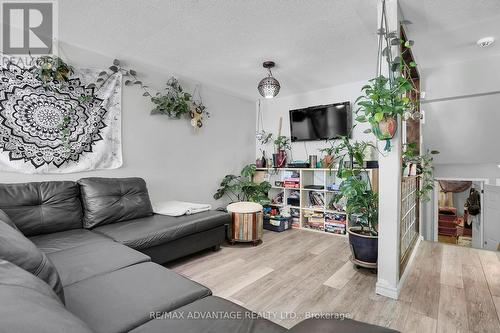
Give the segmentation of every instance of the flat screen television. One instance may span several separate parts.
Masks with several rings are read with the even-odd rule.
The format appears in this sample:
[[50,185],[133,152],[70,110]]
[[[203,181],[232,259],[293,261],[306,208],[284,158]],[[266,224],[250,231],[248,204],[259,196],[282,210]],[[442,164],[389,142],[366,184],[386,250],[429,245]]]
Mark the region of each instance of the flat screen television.
[[350,102],[344,102],[334,104],[317,106],[293,110],[289,111],[290,120],[291,138],[291,142],[304,141],[324,140],[349,135],[352,121],[352,115],[350,106]]

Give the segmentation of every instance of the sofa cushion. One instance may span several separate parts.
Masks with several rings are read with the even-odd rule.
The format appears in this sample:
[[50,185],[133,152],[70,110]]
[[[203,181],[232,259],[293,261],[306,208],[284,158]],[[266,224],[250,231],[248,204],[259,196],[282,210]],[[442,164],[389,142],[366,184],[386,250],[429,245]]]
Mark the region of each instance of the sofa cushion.
[[82,333],[92,333],[86,324],[69,312],[63,305],[58,298],[47,284],[33,275],[13,264],[6,261],[0,260],[0,332],[5,332],[28,333],[34,332],[47,333],[67,332]]
[[55,266],[62,281],[64,287],[96,275],[108,273],[134,264],[151,261],[147,255],[110,240],[107,242],[97,242],[76,247],[48,254],[48,256]]
[[17,230],[19,230],[15,224],[5,212],[6,211],[4,211],[0,209],[0,220],[11,226],[13,228]]
[[99,242],[113,242],[113,240],[106,236],[100,233],[96,233],[85,229],[75,229],[66,231],[49,234],[40,235],[29,238],[39,249],[46,253],[51,253],[87,244]]
[[[156,319],[153,319],[131,331],[130,333],[153,333],[176,332],[203,333],[207,332],[256,333],[270,333],[287,332],[285,328],[266,319],[260,318],[254,313],[234,303],[218,297],[211,296],[196,301],[167,314],[160,313],[156,314]],[[200,318],[202,315],[210,318]]]
[[130,220],[152,215],[152,208],[145,181],[140,178],[85,178],[78,181],[81,187],[82,199],[84,210],[84,227],[88,229],[101,225]]
[[67,181],[52,181],[50,182],[7,184],[0,184],[0,209],[4,210],[20,230],[27,236],[33,236],[39,234],[43,234],[78,228],[82,228],[82,211],[79,193],[79,187],[75,182]]
[[209,211],[201,213],[177,217],[165,216],[156,214],[152,216],[125,222],[109,225],[101,226],[93,230],[109,237],[118,242],[136,249],[144,249],[174,240],[199,232],[215,228],[228,223],[231,221],[229,214],[218,211]]
[[1,259],[0,260],[0,286],[12,286],[24,288],[33,290],[38,292],[46,296],[54,299],[60,302],[59,298],[49,286],[42,280],[11,262]]
[[148,321],[150,317],[150,312],[163,311],[170,311],[207,296],[211,294],[210,290],[195,282],[189,280],[159,265],[152,263],[141,263],[109,273],[93,277],[73,284],[65,288],[66,306],[71,312],[86,322],[95,332],[122,332],[130,330]]
[[0,259],[9,261],[38,277],[47,283],[61,299],[64,303],[64,296],[62,284],[57,271],[52,263],[45,254],[40,251],[35,245],[20,232],[2,221],[0,221]]

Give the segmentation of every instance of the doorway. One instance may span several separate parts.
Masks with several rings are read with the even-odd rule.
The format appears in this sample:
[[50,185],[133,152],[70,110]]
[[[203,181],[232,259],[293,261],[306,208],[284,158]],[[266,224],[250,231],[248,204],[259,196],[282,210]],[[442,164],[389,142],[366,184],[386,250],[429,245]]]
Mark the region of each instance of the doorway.
[[[484,187],[489,181],[485,179],[436,179],[434,195],[434,219],[435,235],[434,240],[443,243],[447,243],[465,247],[471,247],[480,249],[484,247],[484,212],[483,203]],[[500,201],[500,189],[498,197]]]
[[483,247],[484,249],[496,251],[500,251],[500,186],[489,185],[485,184],[484,187],[484,212],[483,235],[484,233]]

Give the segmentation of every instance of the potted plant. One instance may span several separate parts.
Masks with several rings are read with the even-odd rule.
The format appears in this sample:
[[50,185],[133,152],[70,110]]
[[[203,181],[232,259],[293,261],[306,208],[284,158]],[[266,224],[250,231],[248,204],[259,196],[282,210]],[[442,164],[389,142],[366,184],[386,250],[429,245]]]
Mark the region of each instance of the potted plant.
[[275,154],[273,154],[274,166],[280,168],[284,167],[286,165],[286,161],[287,157],[286,152],[287,150],[291,150],[291,146],[290,139],[287,137],[282,135],[278,135],[274,141],[275,149]]
[[343,170],[347,164],[347,170],[352,170],[356,168],[364,168],[364,157],[366,152],[368,148],[372,148],[377,149],[372,143],[363,141],[355,141],[351,140],[346,136],[341,136],[339,139],[339,144],[335,148],[335,154],[339,161],[339,165],[338,169],[337,176],[343,178]]
[[249,164],[242,169],[240,175],[227,175],[223,178],[219,188],[213,196],[217,200],[225,196],[227,196],[232,202],[247,201],[255,202],[264,205],[268,205],[270,201],[267,194],[271,187],[271,183],[264,181],[258,184],[252,181],[256,171],[256,164]]
[[[371,129],[366,129],[366,133],[372,132],[379,140],[386,140],[385,150],[390,152],[390,141],[394,136],[397,130],[398,124],[398,116],[404,114],[416,109],[416,103],[409,98],[408,93],[413,90],[418,93],[417,89],[412,84],[402,73],[403,68],[411,69],[418,65],[412,61],[407,65],[403,59],[404,53],[409,51],[414,44],[414,42],[410,40],[405,41],[400,38],[398,31],[390,31],[387,24],[385,0],[382,2],[382,17],[377,32],[379,38],[378,45],[376,77],[370,80],[368,84],[362,87],[362,95],[356,101],[359,107],[356,111],[357,116],[356,120],[360,122],[367,122],[371,124]],[[393,48],[399,48],[400,44],[404,49],[395,58],[392,53]],[[383,68],[383,64],[387,64],[387,70],[385,74]]]
[[332,168],[334,164],[336,148],[333,140],[327,140],[326,143],[330,145],[328,147],[319,149],[319,151],[323,154],[324,154],[323,158],[321,160],[321,164],[323,168],[327,168],[332,169]]
[[412,106],[412,102],[406,95],[412,88],[411,83],[405,78],[401,76],[392,80],[382,75],[368,81],[370,83],[362,88],[362,94],[356,101],[359,107],[356,111],[357,116],[356,119],[359,122],[369,122],[372,129],[364,132],[371,132],[380,140],[387,140],[393,138],[397,130],[397,116],[402,114]]
[[345,208],[352,226],[348,226],[349,242],[351,246],[352,256],[352,260],[356,265],[373,269],[377,267],[378,251],[378,194],[372,191],[369,185],[369,182],[362,178],[358,170],[353,169],[349,170],[345,169],[343,174],[348,177],[343,180],[337,196],[346,200]]
[[420,155],[416,153],[416,145],[413,143],[408,143],[403,146],[402,161],[403,171],[412,164],[416,166],[416,174],[420,176],[422,181],[421,186],[417,194],[421,201],[429,201],[430,197],[429,193],[434,189],[433,164],[433,155],[439,154],[440,152],[436,150],[427,150],[425,154]]
[[239,175],[226,175],[220,184],[219,188],[213,197],[218,200],[224,196],[229,197],[232,202],[226,209],[232,215],[232,222],[228,231],[228,237],[231,244],[237,242],[252,242],[255,246],[261,240],[263,229],[263,217],[262,206],[271,204],[268,198],[268,192],[272,185],[266,181],[259,183],[254,182],[253,178],[256,172],[256,167],[253,163],[244,167]]
[[[347,228],[352,254],[352,260],[356,265],[369,268],[376,268],[378,253],[378,194],[371,189],[371,185],[368,178],[363,177],[363,172],[365,151],[370,147],[374,147],[373,143],[361,141],[353,141],[344,136],[340,140],[336,153],[340,161],[337,176],[343,180],[337,193],[332,197],[332,202],[345,201],[345,209],[350,221],[353,224]],[[344,165],[346,159],[350,162]]]

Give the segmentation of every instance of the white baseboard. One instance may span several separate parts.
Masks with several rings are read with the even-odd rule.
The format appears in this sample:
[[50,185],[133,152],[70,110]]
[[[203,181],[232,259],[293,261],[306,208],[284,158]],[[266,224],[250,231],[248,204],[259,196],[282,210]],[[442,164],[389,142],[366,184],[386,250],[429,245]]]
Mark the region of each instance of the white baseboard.
[[384,280],[377,281],[375,290],[377,294],[390,298],[397,300],[400,292],[411,270],[413,262],[415,258],[418,247],[420,243],[424,238],[420,235],[418,238],[411,255],[406,266],[406,268],[403,274],[399,280],[397,286],[391,285]]
[[416,253],[421,241],[423,240],[423,236],[419,234],[419,236],[414,247],[411,255],[406,266],[406,268],[398,283],[398,295],[411,271],[413,262],[415,259]]
[[382,281],[377,281],[375,290],[377,294],[390,298],[398,300],[399,293],[398,288],[392,286],[384,280]]

